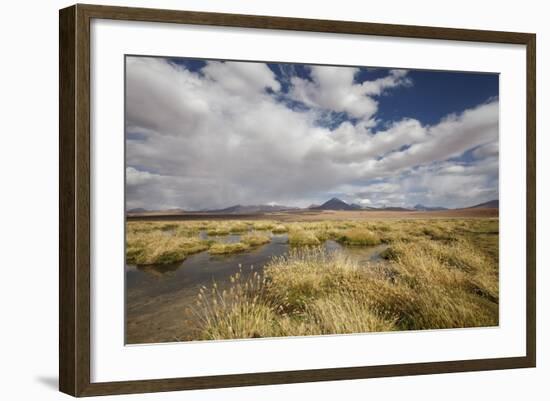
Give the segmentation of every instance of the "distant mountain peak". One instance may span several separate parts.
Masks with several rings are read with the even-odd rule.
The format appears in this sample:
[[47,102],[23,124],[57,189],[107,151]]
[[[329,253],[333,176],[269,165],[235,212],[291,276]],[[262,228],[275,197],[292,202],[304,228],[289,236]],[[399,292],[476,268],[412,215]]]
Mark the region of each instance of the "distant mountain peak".
[[360,209],[362,208],[358,205],[354,204],[349,204],[338,198],[334,197],[332,198],[321,205],[313,208],[311,209],[322,210],[355,210]]
[[478,204],[468,207],[466,207],[466,209],[481,208],[494,208],[498,209],[499,207],[499,200],[497,199],[495,200],[490,200],[490,201]]

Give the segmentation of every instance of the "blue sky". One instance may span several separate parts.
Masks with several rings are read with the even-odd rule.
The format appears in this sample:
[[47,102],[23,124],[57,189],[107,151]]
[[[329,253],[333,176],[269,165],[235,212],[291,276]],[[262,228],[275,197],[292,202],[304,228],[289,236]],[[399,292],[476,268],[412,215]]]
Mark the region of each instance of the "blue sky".
[[432,206],[462,207],[498,198],[498,78],[496,74],[249,62],[239,62],[129,56],[126,60],[126,87],[127,208],[162,209],[176,207],[192,210],[225,207],[235,204],[273,203],[300,207],[323,202],[333,196],[365,206],[412,206],[419,203]]

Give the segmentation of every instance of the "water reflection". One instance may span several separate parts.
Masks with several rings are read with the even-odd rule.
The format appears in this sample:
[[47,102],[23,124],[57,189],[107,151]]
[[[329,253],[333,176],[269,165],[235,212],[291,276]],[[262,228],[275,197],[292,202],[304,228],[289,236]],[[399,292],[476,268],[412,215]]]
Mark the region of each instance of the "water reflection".
[[145,265],[135,266],[135,268],[143,272],[148,273],[152,275],[157,277],[172,273],[178,269],[181,265],[181,261],[177,263],[166,264],[150,265]]

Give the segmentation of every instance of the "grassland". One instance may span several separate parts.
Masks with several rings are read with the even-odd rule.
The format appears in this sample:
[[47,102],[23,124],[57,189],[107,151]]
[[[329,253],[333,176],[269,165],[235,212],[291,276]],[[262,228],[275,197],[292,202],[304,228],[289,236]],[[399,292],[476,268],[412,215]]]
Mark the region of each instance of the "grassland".
[[[415,219],[338,219],[290,221],[281,219],[229,220],[207,220],[143,222],[131,221],[127,223],[127,262],[137,264],[170,263],[183,260],[193,253],[207,251],[213,255],[251,251],[269,242],[272,234],[286,233],[290,247],[289,254],[272,259],[260,272],[243,271],[232,276],[229,283],[219,283],[202,288],[193,307],[197,326],[197,339],[224,339],[452,328],[493,326],[498,324],[499,287],[498,282],[498,218],[443,218]],[[352,249],[386,243],[382,263],[362,263],[344,252],[327,252],[321,244],[330,239]],[[239,233],[239,242],[225,243],[220,233]]]

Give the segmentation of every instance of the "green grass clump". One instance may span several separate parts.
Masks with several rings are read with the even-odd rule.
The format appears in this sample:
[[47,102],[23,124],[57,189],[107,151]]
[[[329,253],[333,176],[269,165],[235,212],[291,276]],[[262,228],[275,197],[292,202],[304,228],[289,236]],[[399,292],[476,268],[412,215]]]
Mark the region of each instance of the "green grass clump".
[[214,255],[229,254],[242,252],[248,250],[250,246],[247,244],[240,242],[236,243],[215,243],[209,248],[209,253]]
[[258,246],[263,245],[270,242],[271,240],[270,236],[266,234],[258,232],[252,232],[241,236],[241,241],[246,244],[250,246]]
[[376,234],[369,230],[364,228],[353,228],[340,232],[337,238],[338,242],[348,245],[358,245],[367,246],[380,244],[381,240]]

